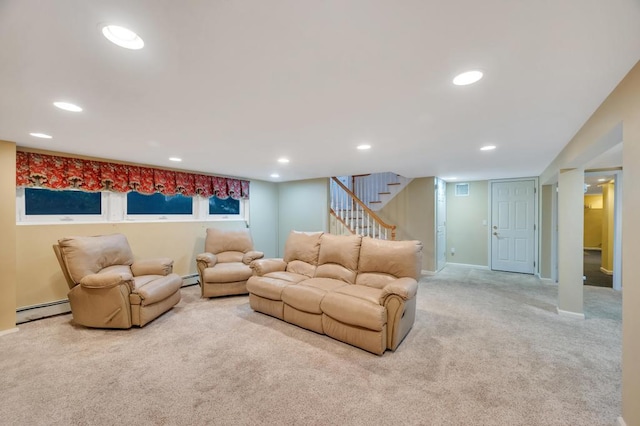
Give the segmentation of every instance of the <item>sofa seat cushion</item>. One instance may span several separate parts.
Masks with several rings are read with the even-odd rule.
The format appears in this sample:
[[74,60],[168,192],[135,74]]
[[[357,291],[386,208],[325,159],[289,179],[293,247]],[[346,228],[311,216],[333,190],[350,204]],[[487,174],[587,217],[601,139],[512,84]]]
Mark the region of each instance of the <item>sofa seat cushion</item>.
[[[150,275],[134,278],[135,286],[134,292],[130,296],[130,302],[135,305],[150,305],[165,300],[178,291],[182,285],[182,281],[181,277],[174,273],[165,276],[157,275]],[[139,286],[139,284],[144,284]]]
[[382,290],[367,286],[353,285],[349,285],[334,290],[325,295],[321,303],[321,309],[323,313],[340,322],[351,325],[365,328],[376,331],[382,331],[387,323],[386,307],[380,305],[379,302]]
[[250,293],[261,297],[267,299],[275,301],[282,301],[282,291],[288,286],[295,285],[295,283],[277,278],[262,276],[251,276],[247,282],[246,287]]
[[271,272],[264,275],[264,277],[272,278],[281,280],[292,283],[298,283],[309,278],[307,276],[291,272],[281,271],[277,271],[275,272]]
[[218,263],[212,268],[205,268],[203,275],[203,280],[207,283],[225,283],[245,281],[252,276],[252,271],[248,266],[241,262],[231,262],[229,263]]
[[328,278],[313,278],[304,281],[296,285],[289,286],[284,289],[282,293],[282,298],[283,302],[292,307],[305,312],[316,314],[322,314],[320,306],[322,300],[328,292],[349,285],[342,281]]

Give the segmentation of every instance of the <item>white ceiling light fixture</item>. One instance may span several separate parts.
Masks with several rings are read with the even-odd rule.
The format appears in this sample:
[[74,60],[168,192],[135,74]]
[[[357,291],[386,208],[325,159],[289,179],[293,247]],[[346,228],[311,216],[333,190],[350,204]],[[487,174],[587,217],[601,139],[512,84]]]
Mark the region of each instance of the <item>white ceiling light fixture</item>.
[[605,178],[602,178],[598,179],[598,182],[604,182],[607,180]]
[[475,83],[480,80],[483,76],[482,72],[478,70],[472,70],[460,74],[456,76],[453,80],[453,84],[458,86],[462,86],[469,85]]
[[280,163],[285,164],[290,162],[291,161],[287,158],[282,157],[277,160]]
[[80,112],[84,110],[79,106],[68,102],[59,101],[57,101],[53,103],[53,105],[60,109],[72,112]]
[[481,151],[489,151],[497,149],[495,145],[487,145],[480,148]]
[[357,148],[359,150],[367,150],[371,149],[371,145],[367,144],[360,144],[362,145],[358,145]]
[[281,176],[277,173],[273,173],[269,176],[272,178],[278,178]]
[[134,32],[124,27],[113,25],[107,25],[102,28],[102,33],[108,40],[117,45],[124,48],[134,50],[138,50],[144,48],[144,41]]
[[181,162],[182,160],[181,158],[177,157],[170,157],[169,160],[175,162]]
[[47,134],[37,132],[33,132],[29,134],[34,137],[46,139],[52,139],[52,136]]

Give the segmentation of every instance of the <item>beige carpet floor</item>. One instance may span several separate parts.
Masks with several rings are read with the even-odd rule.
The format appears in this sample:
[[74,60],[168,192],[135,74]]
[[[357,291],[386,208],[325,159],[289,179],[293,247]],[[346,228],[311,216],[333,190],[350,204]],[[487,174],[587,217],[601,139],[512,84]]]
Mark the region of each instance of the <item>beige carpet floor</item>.
[[328,425],[613,425],[621,410],[621,294],[606,288],[585,286],[585,321],[565,318],[556,315],[557,286],[526,276],[449,265],[440,274],[420,280],[415,326],[397,350],[379,357],[251,310],[246,296],[200,300],[198,287],[183,288],[183,300],[174,309],[140,330],[95,330],[75,326],[68,314],[20,325],[20,332],[0,337],[0,425],[259,425],[263,424]]

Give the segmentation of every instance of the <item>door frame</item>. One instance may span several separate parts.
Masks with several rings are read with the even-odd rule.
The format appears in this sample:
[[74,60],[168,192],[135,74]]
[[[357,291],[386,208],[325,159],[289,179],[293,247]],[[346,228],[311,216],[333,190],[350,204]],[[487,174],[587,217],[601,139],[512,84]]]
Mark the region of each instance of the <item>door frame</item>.
[[493,270],[492,260],[492,232],[491,225],[493,202],[493,196],[492,183],[528,181],[533,180],[535,189],[534,194],[534,211],[533,218],[534,222],[533,247],[534,266],[533,271],[533,276],[539,276],[540,273],[539,250],[540,213],[539,209],[541,193],[538,177],[524,177],[520,178],[496,179],[488,180],[488,215],[487,230],[488,266],[490,270]]

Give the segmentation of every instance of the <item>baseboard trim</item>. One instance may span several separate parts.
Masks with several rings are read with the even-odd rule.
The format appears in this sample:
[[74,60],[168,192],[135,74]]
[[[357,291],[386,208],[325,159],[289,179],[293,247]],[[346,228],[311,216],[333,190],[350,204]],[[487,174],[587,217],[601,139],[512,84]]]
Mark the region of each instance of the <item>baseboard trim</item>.
[[71,310],[68,299],[64,299],[44,304],[34,305],[19,308],[16,312],[16,324],[20,324],[56,315],[69,313]]
[[9,329],[0,331],[0,337],[20,331],[19,330],[17,327]]
[[539,276],[537,277],[543,282],[552,284],[556,284],[556,283],[553,279],[549,278],[543,278]]
[[606,268],[600,267],[600,271],[605,274],[611,276],[613,275],[613,271],[605,269]]
[[584,313],[579,313],[568,311],[562,310],[558,308],[557,309],[557,313],[561,316],[569,318],[576,319],[584,320],[586,318],[585,317]]
[[[68,299],[65,299],[52,302],[22,307],[16,310],[16,324],[20,324],[57,315],[70,313],[71,311],[70,305]],[[182,287],[186,287],[199,284],[198,283],[199,274],[191,274],[183,276],[183,282]]]
[[617,418],[617,426],[626,426],[626,424],[623,418],[621,416]]
[[421,275],[428,276],[432,276],[436,274],[438,272],[433,271],[423,270],[421,270]]
[[585,250],[602,251],[602,248],[600,247],[583,247],[584,251]]
[[445,265],[461,266],[476,269],[489,270],[489,267],[484,265],[467,264],[461,263],[447,262],[447,264]]

